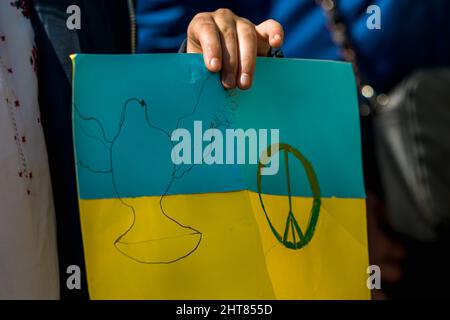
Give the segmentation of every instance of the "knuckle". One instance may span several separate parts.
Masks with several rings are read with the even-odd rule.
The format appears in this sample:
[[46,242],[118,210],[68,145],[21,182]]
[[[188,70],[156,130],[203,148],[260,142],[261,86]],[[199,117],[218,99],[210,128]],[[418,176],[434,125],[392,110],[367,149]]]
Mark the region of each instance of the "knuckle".
[[230,9],[224,8],[221,8],[217,9],[214,13],[215,15],[224,16],[233,16],[234,14]]
[[199,12],[201,13],[197,13],[192,19],[190,24],[188,25],[196,25],[206,23],[211,21],[212,20],[210,12]]
[[227,26],[229,27],[225,27],[222,31],[222,34],[225,41],[229,42],[236,41],[236,32],[234,28]]
[[202,12],[204,13],[199,13],[195,15],[191,21],[188,26],[188,31],[191,31],[201,25],[210,21],[210,14],[208,13]]
[[192,21],[196,21],[196,22],[208,19],[209,18],[211,14],[208,12],[199,12],[201,13],[197,13],[193,18]]
[[239,20],[243,25],[247,25],[251,27],[254,27],[254,24],[249,20],[245,18],[241,17],[240,16]]
[[241,36],[247,41],[256,42],[257,38],[256,32],[254,28],[252,27],[243,27],[241,31]]
[[215,29],[215,25],[212,21],[208,20],[205,20],[198,24],[196,28],[197,28],[200,34],[208,33]]

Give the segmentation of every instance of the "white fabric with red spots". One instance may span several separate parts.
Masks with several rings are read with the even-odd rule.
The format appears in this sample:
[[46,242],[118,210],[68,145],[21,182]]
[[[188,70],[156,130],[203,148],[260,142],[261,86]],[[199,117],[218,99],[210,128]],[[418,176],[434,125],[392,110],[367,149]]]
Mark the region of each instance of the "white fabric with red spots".
[[54,211],[45,142],[39,116],[37,76],[37,58],[33,32],[24,1],[0,1],[0,299],[59,299],[59,282]]

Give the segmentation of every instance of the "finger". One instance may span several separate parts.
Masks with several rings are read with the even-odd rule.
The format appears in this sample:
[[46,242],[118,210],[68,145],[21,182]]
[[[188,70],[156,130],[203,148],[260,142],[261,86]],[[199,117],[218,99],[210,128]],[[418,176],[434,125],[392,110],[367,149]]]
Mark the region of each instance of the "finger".
[[253,80],[253,74],[255,69],[257,50],[257,37],[254,25],[245,19],[239,19],[236,24],[237,33],[238,41],[239,61],[238,76],[238,85],[240,89],[246,89],[250,88]]
[[238,69],[238,48],[236,27],[236,23],[234,19],[222,16],[214,19],[219,30],[220,30],[219,34],[221,38],[222,56],[222,72],[221,70],[222,83],[226,89],[233,89],[236,85],[236,81]]
[[198,14],[192,21],[188,28],[188,38],[187,53],[203,53],[204,61],[208,70],[212,72],[218,72],[221,68],[221,55],[222,53],[220,36],[216,25],[212,17],[206,14]]
[[284,39],[284,32],[283,28],[281,24],[275,20],[269,19],[256,26],[255,28],[258,35],[258,55],[266,56],[268,54],[270,47],[277,48],[281,47],[283,43]]

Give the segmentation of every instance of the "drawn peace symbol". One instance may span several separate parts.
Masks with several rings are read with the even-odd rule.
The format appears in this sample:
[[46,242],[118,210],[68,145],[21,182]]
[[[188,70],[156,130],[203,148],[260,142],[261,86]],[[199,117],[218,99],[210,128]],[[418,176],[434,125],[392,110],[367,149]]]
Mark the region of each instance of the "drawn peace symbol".
[[[311,163],[295,148],[288,144],[280,143],[277,150],[274,154],[278,152],[284,154],[284,160],[288,194],[289,208],[284,231],[281,235],[273,225],[266,210],[262,197],[261,188],[261,178],[262,180],[261,170],[264,166],[260,160],[258,164],[257,181],[257,185],[260,202],[266,218],[271,230],[278,241],[283,244],[286,248],[297,250],[302,248],[310,242],[314,234],[315,228],[317,224],[319,216],[321,204],[321,195],[318,181]],[[291,187],[291,179],[289,171],[289,154],[291,154],[300,161],[306,173],[312,193],[313,199],[312,208],[311,206],[309,224],[305,232],[303,233],[293,213]],[[276,145],[271,145],[266,151],[268,158],[272,157],[271,151]],[[290,230],[292,235],[292,240],[288,239]]]

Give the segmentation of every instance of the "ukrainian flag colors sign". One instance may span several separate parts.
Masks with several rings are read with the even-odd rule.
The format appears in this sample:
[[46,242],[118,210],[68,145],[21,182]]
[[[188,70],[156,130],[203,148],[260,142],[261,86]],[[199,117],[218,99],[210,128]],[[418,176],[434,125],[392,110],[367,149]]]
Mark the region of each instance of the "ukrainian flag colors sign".
[[[247,91],[222,89],[218,74],[211,74],[204,68],[201,55],[77,55],[73,57],[74,68],[73,123],[80,212],[89,292],[92,299],[365,299],[371,297],[366,285],[368,260],[364,192],[362,175],[358,110],[352,67],[348,64],[336,62],[258,58],[253,88]],[[244,150],[230,142],[231,132],[244,134]]]

